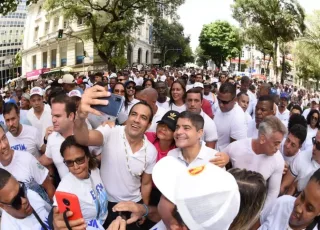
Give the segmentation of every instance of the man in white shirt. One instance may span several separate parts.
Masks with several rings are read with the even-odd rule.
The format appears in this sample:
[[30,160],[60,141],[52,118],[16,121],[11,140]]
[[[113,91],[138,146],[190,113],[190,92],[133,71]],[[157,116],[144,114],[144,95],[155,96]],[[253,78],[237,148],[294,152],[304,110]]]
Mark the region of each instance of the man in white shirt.
[[[311,150],[302,151],[294,160],[290,165],[289,169],[282,181],[281,186],[281,194],[293,195],[296,191],[300,192],[304,189],[308,182],[311,176],[316,170],[320,168],[320,131],[318,131],[316,135],[313,139],[313,149]],[[292,184],[296,188],[287,191]],[[298,183],[294,183],[295,180]]]
[[63,94],[64,95],[59,95],[53,99],[52,104],[52,113],[53,131],[48,137],[46,149],[45,153],[39,159],[41,164],[47,167],[54,164],[58,171],[60,178],[63,178],[69,171],[67,167],[64,163],[60,152],[60,148],[62,143],[67,136],[73,135],[73,131],[74,121],[76,113],[76,104],[68,96]]
[[148,132],[156,132],[157,122],[162,119],[162,118],[164,115],[168,110],[160,106],[157,106],[157,102],[158,94],[156,90],[152,88],[146,88],[148,89],[144,89],[140,94],[140,99],[148,103],[152,109],[153,113],[153,116],[151,125],[148,130]]
[[20,122],[20,117],[19,110],[17,105],[12,103],[7,103],[4,107],[3,113],[6,124],[8,130],[7,135],[11,148],[14,150],[26,151],[32,154],[34,157],[39,158],[40,156],[40,152],[44,154],[45,146],[37,129],[31,126],[27,125],[22,125]]
[[241,82],[240,88],[240,92],[246,93],[249,97],[249,102],[248,107],[246,111],[250,116],[253,112],[253,108],[255,105],[257,100],[256,95],[252,93],[249,89],[251,83],[251,79],[247,76],[243,76],[241,79],[240,84]]
[[237,99],[236,94],[236,87],[232,83],[226,82],[220,86],[217,98],[219,105],[219,109],[217,109],[214,119],[215,124],[217,128],[218,138],[216,149],[220,151],[226,147],[230,143],[234,141],[243,139],[247,137],[247,128],[245,114],[240,106],[236,104]]
[[278,107],[278,109],[276,113],[276,117],[278,117],[287,127],[287,124],[289,120],[290,115],[290,111],[287,109],[289,97],[286,93],[281,93],[280,98],[280,103]]
[[166,76],[163,69],[160,69],[158,74],[157,81],[165,82],[166,80]]
[[204,134],[202,137],[203,141],[205,142],[207,146],[214,149],[216,146],[216,142],[218,138],[217,130],[216,125],[212,119],[201,109],[203,101],[203,97],[202,90],[198,88],[193,88],[189,90],[188,90],[186,94],[186,105],[187,109],[186,110],[193,113],[198,114],[202,116],[204,120]]
[[[48,230],[50,229],[48,222],[48,216],[51,209],[51,206],[47,203],[36,193],[31,190],[27,189],[23,183],[19,182],[7,171],[3,169],[0,169],[0,207],[3,211],[2,210],[1,225],[1,230],[18,230],[22,229],[27,230],[43,230],[42,225],[46,226]],[[42,224],[38,221],[35,215],[37,214]]]
[[[1,148],[0,149],[0,168],[6,169],[8,171],[18,180],[25,183],[27,187],[37,192],[45,199],[49,202],[49,198],[51,200],[54,194],[55,189],[49,178],[48,174],[48,170],[41,165],[35,157],[28,152],[24,151],[14,150],[10,148],[10,144],[2,127],[0,127]],[[41,189],[40,185],[43,187]]]
[[168,108],[168,103],[170,99],[167,95],[168,88],[166,82],[159,81],[155,83],[155,89],[157,90],[158,94],[158,96],[156,104],[158,107],[162,107],[167,110]]
[[267,95],[265,96],[260,96],[257,103],[255,111],[255,119],[249,122],[248,126],[247,135],[248,137],[253,138],[257,138],[258,136],[258,131],[260,123],[268,116],[272,116],[274,112],[273,108],[274,103],[272,97]]
[[269,116],[259,125],[259,135],[257,139],[253,139],[249,138],[237,141],[232,143],[222,151],[229,155],[233,168],[241,168],[254,171],[261,173],[265,180],[268,181],[268,190],[265,207],[272,203],[279,195],[282,176],[284,165],[284,161],[279,149],[283,138],[287,131],[286,128],[279,119],[273,116]]
[[319,108],[319,99],[317,98],[312,98],[310,101],[310,108],[306,109],[303,111],[303,115],[305,118],[306,120],[307,118],[307,117],[310,112],[310,111],[315,109],[318,110]]
[[141,86],[143,83],[144,78],[143,74],[144,76],[143,72],[145,71],[139,71],[141,72],[137,72],[136,76],[134,76],[134,82],[137,84],[135,85]]
[[[121,201],[127,201],[142,202],[148,206],[152,185],[151,173],[156,161],[157,151],[153,145],[149,141],[145,139],[144,134],[151,124],[153,111],[151,107],[145,102],[140,102],[134,105],[131,110],[125,126],[118,126],[111,128],[108,126],[100,127],[96,130],[88,130],[85,120],[89,112],[100,115],[98,111],[91,108],[92,103],[97,104],[105,105],[109,102],[106,100],[93,100],[96,98],[111,96],[102,86],[95,86],[86,90],[81,101],[75,122],[74,133],[77,142],[82,145],[103,146],[101,162],[101,177],[108,194],[108,207],[109,213],[104,227],[106,227],[117,217],[117,213],[112,212],[112,207],[117,203]],[[128,229],[139,229],[135,223],[130,225]]]
[[32,108],[28,111],[27,116],[28,119],[31,125],[36,128],[41,135],[41,139],[42,141],[46,133],[46,129],[52,125],[51,113],[51,109],[49,105],[45,105],[43,101],[43,90],[39,87],[35,87],[31,89],[30,94],[30,101]]
[[247,113],[249,102],[249,98],[248,94],[247,94],[243,92],[239,92],[237,95],[237,101],[238,105],[242,108],[245,113],[247,127],[252,120],[252,118],[248,112]]

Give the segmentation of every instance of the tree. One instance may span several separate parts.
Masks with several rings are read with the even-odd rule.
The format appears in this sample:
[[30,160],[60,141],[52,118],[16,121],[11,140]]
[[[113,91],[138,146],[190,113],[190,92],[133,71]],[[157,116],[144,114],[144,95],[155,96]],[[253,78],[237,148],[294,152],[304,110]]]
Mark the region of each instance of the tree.
[[212,23],[203,26],[199,39],[201,48],[204,52],[204,55],[208,55],[215,63],[219,67],[228,59],[236,57],[241,51],[241,42],[238,30],[225,21],[216,21]]
[[198,46],[195,51],[196,60],[196,64],[201,67],[202,65],[206,70],[207,66],[207,61],[211,60],[210,59],[210,56],[204,54],[204,51],[200,48],[202,47]]
[[[22,4],[22,0],[1,0],[0,3],[0,15],[5,15],[11,12],[12,12],[16,11],[17,7],[21,2]],[[28,5],[32,3],[35,3],[39,0],[27,0],[26,3],[26,5]]]
[[233,9],[233,16],[245,29],[249,26],[259,27],[265,39],[273,42],[273,65],[276,76],[278,76],[277,61],[277,55],[280,38],[284,43],[289,42],[302,35],[306,27],[304,23],[305,15],[304,11],[300,4],[295,0],[236,0],[232,7]]
[[[167,22],[169,21],[161,18],[154,21],[153,28],[153,32],[154,44],[160,51],[162,59],[162,64],[166,64],[170,65],[175,64],[179,65],[183,65],[188,62],[193,62],[194,59],[190,45],[190,38],[184,35],[184,27],[179,23],[175,20],[171,23]],[[165,61],[164,58],[164,53],[165,54]]]
[[88,0],[46,0],[45,7],[47,10],[53,14],[56,12],[64,15],[65,19],[72,20],[84,19],[87,30],[82,34],[83,38],[93,41],[96,50],[100,58],[107,64],[110,70],[115,70],[117,65],[122,64],[126,59],[124,55],[126,49],[130,43],[134,41],[133,35],[140,25],[144,24],[146,16],[152,19],[158,19],[164,12],[168,15],[174,15],[178,6],[184,3],[184,0],[113,0],[100,1]]

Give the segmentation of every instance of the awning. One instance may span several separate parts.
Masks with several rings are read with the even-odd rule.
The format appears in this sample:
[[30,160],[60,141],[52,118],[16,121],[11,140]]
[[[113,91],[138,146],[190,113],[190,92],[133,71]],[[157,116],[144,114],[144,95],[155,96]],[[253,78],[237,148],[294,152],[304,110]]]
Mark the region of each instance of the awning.
[[254,78],[255,78],[266,81],[267,79],[265,75],[259,74],[252,74],[251,77]]
[[50,70],[51,69],[44,68],[42,69],[34,70],[30,72],[27,72],[26,75],[27,81],[37,80],[41,74],[45,72]]

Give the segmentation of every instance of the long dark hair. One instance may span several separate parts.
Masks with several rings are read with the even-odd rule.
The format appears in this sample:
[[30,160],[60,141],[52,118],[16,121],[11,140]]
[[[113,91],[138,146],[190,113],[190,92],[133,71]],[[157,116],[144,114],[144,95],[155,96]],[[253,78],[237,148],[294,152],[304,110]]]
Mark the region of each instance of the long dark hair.
[[[313,230],[316,225],[317,225],[317,229],[320,230],[320,216],[316,216],[313,221],[309,226],[307,226],[306,230]],[[309,182],[313,180],[314,181],[318,183],[319,185],[320,183],[320,169],[319,169],[314,172],[314,173],[311,177],[309,181]]]
[[320,128],[319,127],[320,114],[318,110],[311,110],[308,115],[307,118],[307,124],[310,125],[311,123],[311,119],[314,113],[317,113],[318,115],[318,121],[316,125],[316,128]]
[[179,83],[182,88],[184,92],[183,98],[182,98],[185,103],[186,93],[186,87],[184,83],[182,82],[184,81],[182,81],[178,79],[179,80],[174,81],[171,86],[170,89],[170,98],[169,105],[171,106],[174,102],[174,100],[172,96],[172,91],[173,85],[177,83],[178,85]]

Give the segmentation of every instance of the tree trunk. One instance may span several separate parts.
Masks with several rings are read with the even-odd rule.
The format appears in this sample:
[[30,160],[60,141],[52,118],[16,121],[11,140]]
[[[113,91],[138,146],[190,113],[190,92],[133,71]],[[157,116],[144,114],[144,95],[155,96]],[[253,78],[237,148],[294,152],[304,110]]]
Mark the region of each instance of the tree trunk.
[[286,72],[285,65],[286,67],[285,62],[285,55],[283,52],[282,57],[282,69],[281,80],[281,84],[284,84],[285,76],[286,76]]
[[278,39],[275,39],[274,44],[274,50],[273,61],[273,65],[274,73],[276,78],[276,82],[277,82],[278,74],[277,57],[278,51],[277,53],[278,47]]
[[239,54],[238,67],[238,71],[241,72],[241,54],[242,54],[240,50]]

